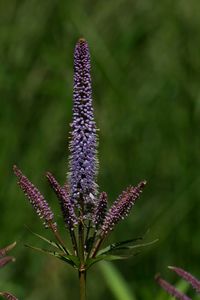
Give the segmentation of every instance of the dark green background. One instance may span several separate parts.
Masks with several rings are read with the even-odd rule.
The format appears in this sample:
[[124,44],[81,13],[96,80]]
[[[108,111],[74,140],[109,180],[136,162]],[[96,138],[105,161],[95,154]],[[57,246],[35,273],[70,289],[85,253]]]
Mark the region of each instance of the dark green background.
[[[111,240],[126,239],[140,235],[150,228],[149,239],[159,237],[159,242],[155,245],[145,249],[142,254],[128,261],[118,262],[113,264],[122,275],[136,299],[166,299],[154,281],[154,274],[159,271],[170,281],[175,283],[178,279],[166,269],[169,264],[183,267],[200,278],[199,258],[200,252],[200,137],[200,1],[140,0],[131,1],[119,0],[76,1],[52,0],[47,1],[33,0],[0,0],[0,192],[0,210],[1,246],[17,239],[18,245],[13,252],[17,259],[15,264],[10,265],[1,271],[0,289],[13,291],[20,299],[36,300],[59,299],[78,299],[76,274],[68,267],[54,259],[24,248],[24,243],[41,244],[25,229],[24,224],[28,225],[35,231],[48,236],[40,221],[18,187],[12,172],[12,164],[17,163],[27,175],[42,191],[54,209],[58,223],[62,224],[59,207],[53,193],[49,188],[44,176],[47,170],[53,171],[60,181],[64,182],[67,169],[69,123],[71,119],[73,63],[73,48],[78,38],[84,36],[88,41],[91,50],[94,106],[97,124],[100,130],[99,161],[100,159],[99,180],[100,189],[108,192],[110,203],[115,200],[118,194],[130,184],[135,184],[142,179],[149,181],[147,187],[128,218],[119,225]],[[105,281],[102,269],[96,265],[88,276],[88,299],[116,299],[110,288],[110,283]]]

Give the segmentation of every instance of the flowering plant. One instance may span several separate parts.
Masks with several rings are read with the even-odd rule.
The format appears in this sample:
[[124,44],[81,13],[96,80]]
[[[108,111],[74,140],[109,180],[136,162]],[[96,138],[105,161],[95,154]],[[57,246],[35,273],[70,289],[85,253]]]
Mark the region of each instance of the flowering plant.
[[140,195],[147,181],[142,181],[136,186],[129,186],[118,198],[108,210],[107,194],[104,192],[99,193],[99,188],[97,184],[98,161],[97,154],[97,147],[98,141],[96,123],[95,124],[92,102],[92,94],[90,68],[90,55],[87,42],[83,39],[79,39],[76,45],[74,55],[74,78],[73,101],[73,119],[71,125],[71,134],[69,148],[70,153],[69,164],[69,170],[66,182],[63,186],[59,184],[52,174],[49,171],[46,176],[59,201],[65,225],[70,234],[72,245],[72,250],[63,240],[59,232],[59,229],[54,219],[54,215],[48,203],[39,191],[22,172],[17,166],[14,166],[14,172],[18,179],[18,183],[30,201],[37,213],[43,221],[46,228],[51,229],[56,239],[56,243],[47,239],[37,234],[36,235],[54,247],[57,251],[51,250],[45,250],[34,247],[34,249],[48,253],[64,261],[78,270],[80,286],[80,299],[86,299],[86,290],[85,286],[87,270],[95,263],[102,260],[111,260],[127,258],[135,253],[135,250],[151,243],[143,244],[134,244],[138,239],[133,239],[112,244],[100,250],[100,248],[110,232],[114,229],[115,225],[127,215]]

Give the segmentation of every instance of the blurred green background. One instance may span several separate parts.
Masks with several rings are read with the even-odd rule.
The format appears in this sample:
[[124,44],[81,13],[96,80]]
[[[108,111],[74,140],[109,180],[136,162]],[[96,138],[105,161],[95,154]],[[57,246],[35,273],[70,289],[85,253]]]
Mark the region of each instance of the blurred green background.
[[184,268],[200,278],[199,258],[200,254],[200,136],[200,0],[159,1],[149,0],[115,0],[77,1],[51,0],[47,1],[33,0],[0,0],[0,141],[0,224],[1,232],[0,241],[1,247],[17,239],[18,245],[13,252],[17,259],[16,263],[8,266],[0,272],[0,290],[8,290],[16,294],[21,299],[36,300],[59,299],[78,299],[76,272],[63,263],[25,248],[24,242],[40,246],[40,242],[27,231],[23,224],[28,225],[34,231],[49,236],[17,185],[12,172],[12,165],[16,162],[25,173],[42,191],[54,209],[58,223],[62,224],[61,216],[56,198],[49,188],[44,175],[47,170],[52,171],[63,184],[67,169],[69,123],[71,119],[73,72],[73,48],[78,38],[84,36],[88,41],[91,50],[94,106],[97,124],[100,129],[99,160],[100,158],[99,181],[100,189],[108,192],[110,204],[128,184],[136,184],[140,179],[148,180],[148,186],[127,219],[122,222],[112,236],[112,241],[140,236],[150,228],[148,239],[159,238],[159,242],[155,245],[147,248],[138,256],[128,261],[96,265],[88,275],[88,299],[109,299],[128,300],[169,299],[154,282],[155,273],[160,271],[164,277],[173,283],[177,284],[177,277],[166,269],[168,265],[176,265]]

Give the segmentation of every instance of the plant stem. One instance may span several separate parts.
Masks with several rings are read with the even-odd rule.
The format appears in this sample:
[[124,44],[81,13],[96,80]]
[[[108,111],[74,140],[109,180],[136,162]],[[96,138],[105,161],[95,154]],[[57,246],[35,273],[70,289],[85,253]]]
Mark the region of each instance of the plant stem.
[[69,252],[66,248],[65,244],[61,237],[59,233],[55,228],[55,226],[51,223],[49,223],[49,226],[54,234],[54,235],[59,243],[60,243],[65,250],[67,255],[68,253],[69,255]]
[[91,221],[88,222],[88,223],[86,235],[85,240],[85,246],[87,244],[87,240],[88,240],[91,226]]
[[76,256],[78,256],[78,247],[75,234],[73,230],[70,230],[70,234],[73,247],[75,257]]
[[84,227],[83,222],[81,219],[79,222],[78,232],[79,238],[79,257],[82,265],[83,263],[84,265]]
[[86,270],[83,268],[79,270],[79,286],[80,296],[80,300],[86,300]]
[[95,257],[104,239],[104,237],[103,237],[99,239],[98,239],[95,245],[90,254],[90,257],[93,258]]

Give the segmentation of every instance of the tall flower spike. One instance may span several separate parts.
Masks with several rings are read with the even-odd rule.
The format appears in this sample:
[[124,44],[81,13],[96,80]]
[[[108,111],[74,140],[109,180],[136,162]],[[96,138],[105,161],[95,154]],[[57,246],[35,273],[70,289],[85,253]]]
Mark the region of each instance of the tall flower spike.
[[155,279],[160,286],[169,294],[174,297],[176,298],[174,299],[185,300],[193,300],[181,292],[179,291],[173,286],[162,278],[161,278],[159,274],[158,273],[155,277]]
[[30,202],[36,211],[36,212],[40,218],[44,220],[44,225],[47,227],[52,227],[52,225],[55,231],[57,227],[55,222],[54,224],[54,215],[47,202],[44,198],[39,191],[17,167],[18,166],[14,166],[13,168],[14,172],[18,179],[18,183],[20,187],[28,198]]
[[97,186],[96,181],[98,163],[97,160],[97,144],[96,125],[94,119],[92,103],[92,94],[90,70],[90,55],[88,45],[84,39],[80,39],[76,45],[74,55],[74,78],[73,101],[73,120],[71,126],[71,139],[69,148],[70,152],[69,173],[69,177],[71,200],[73,203],[78,204],[78,207],[81,208],[83,213],[86,214],[91,212],[96,203]]
[[116,224],[126,216],[127,216],[135,202],[137,200],[143,189],[146,184],[146,181],[142,181],[142,182],[137,185],[139,186],[133,187],[128,187],[126,191],[124,191],[114,203],[107,213],[103,224],[101,230],[101,236],[103,236],[112,230]]
[[184,279],[191,284],[194,289],[199,293],[200,293],[200,281],[191,274],[187,272],[181,268],[180,268],[173,266],[171,266],[167,267],[175,272]]
[[96,208],[94,213],[93,222],[95,226],[96,230],[97,229],[103,224],[105,217],[107,209],[107,194],[106,192],[102,192],[99,197],[99,200]]
[[74,208],[70,200],[69,194],[68,187],[62,188],[57,181],[49,171],[46,175],[47,178],[50,184],[57,196],[59,200],[65,224],[67,224],[70,230],[73,230],[74,228],[77,224],[77,218],[74,211]]

